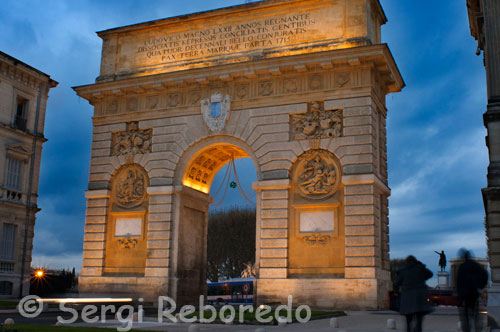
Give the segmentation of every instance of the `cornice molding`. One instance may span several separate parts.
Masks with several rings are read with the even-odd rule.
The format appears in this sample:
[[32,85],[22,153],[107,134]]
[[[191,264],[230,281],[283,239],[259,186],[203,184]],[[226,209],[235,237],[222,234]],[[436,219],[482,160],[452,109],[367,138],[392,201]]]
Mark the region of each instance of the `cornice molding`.
[[374,45],[297,55],[232,64],[215,67],[185,70],[155,75],[132,77],[88,85],[73,87],[79,96],[87,100],[94,105],[100,100],[111,97],[133,96],[145,93],[167,93],[174,90],[184,88],[200,89],[209,85],[215,85],[238,80],[247,80],[279,77],[285,75],[312,73],[319,70],[340,71],[346,68],[354,69],[358,67],[369,66],[375,69],[385,81],[387,93],[397,92],[404,88],[405,84],[390,52],[386,44]]

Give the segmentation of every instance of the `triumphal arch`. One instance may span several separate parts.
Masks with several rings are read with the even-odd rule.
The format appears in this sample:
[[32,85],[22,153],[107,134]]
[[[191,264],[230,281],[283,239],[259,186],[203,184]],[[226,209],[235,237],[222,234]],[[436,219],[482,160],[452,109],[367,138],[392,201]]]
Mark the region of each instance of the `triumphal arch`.
[[252,158],[259,179],[252,185],[257,194],[256,259],[257,272],[256,291],[257,303],[286,302],[288,295],[294,295],[294,304],[305,303],[316,307],[377,308],[382,306],[390,285],[388,235],[388,204],[385,95],[402,90],[404,83],[387,46],[381,42],[380,28],[387,20],[378,0],[270,0],[127,26],[99,32],[103,45],[100,75],[94,84],[76,87],[76,93],[94,106],[92,146],[85,226],[83,262],[79,291],[89,293],[123,293],[150,299],[166,294],[180,303],[196,303],[206,289],[207,214],[211,200],[208,194],[215,173],[234,158]]

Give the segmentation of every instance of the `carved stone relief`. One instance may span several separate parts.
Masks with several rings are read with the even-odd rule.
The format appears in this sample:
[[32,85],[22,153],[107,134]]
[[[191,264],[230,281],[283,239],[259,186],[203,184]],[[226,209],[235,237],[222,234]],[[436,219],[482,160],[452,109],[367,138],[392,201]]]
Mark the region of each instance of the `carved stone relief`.
[[157,95],[151,95],[146,98],[146,105],[147,109],[156,109],[158,105],[159,101],[159,96]]
[[117,113],[118,109],[118,101],[116,100],[111,100],[106,106],[106,114],[113,114]]
[[296,140],[307,139],[318,139],[339,137],[342,133],[342,110],[333,110],[325,111],[322,102],[311,102],[309,106],[309,110],[306,114],[291,115],[291,126],[292,138]]
[[322,88],[323,86],[322,80],[322,76],[318,74],[314,74],[316,75],[311,76],[309,82],[309,86],[311,90],[317,90]]
[[347,72],[341,72],[335,74],[335,86],[338,87],[343,87],[347,85],[348,82],[349,84],[350,78],[350,74]]
[[227,95],[223,96],[221,93],[215,93],[209,98],[205,99],[201,101],[201,111],[205,122],[211,131],[218,132],[224,128],[225,123],[229,117],[230,110],[231,104],[231,96]]
[[138,100],[136,97],[132,97],[127,100],[126,109],[127,107],[127,112],[133,112],[137,111],[138,105]]
[[173,93],[168,95],[168,99],[167,102],[169,107],[175,107],[179,105],[180,101],[180,94],[178,93]]
[[132,208],[142,204],[146,197],[147,179],[147,175],[143,169],[139,166],[134,164],[130,164],[119,171],[115,176],[113,183],[112,194],[117,205],[123,208]]
[[316,149],[314,150],[310,150],[302,154],[296,163],[293,180],[297,188],[297,192],[302,196],[311,199],[324,199],[334,194],[340,180],[340,169],[332,153],[326,150]]
[[297,92],[298,88],[297,87],[297,80],[293,78],[289,78],[284,80],[284,91],[287,93],[292,93]]
[[194,90],[190,92],[188,97],[189,99],[189,103],[192,105],[198,104],[201,98],[201,91],[199,90]]
[[328,235],[321,235],[318,233],[313,233],[315,234],[304,236],[303,238],[306,243],[312,246],[317,246],[326,245],[330,238],[330,236]]
[[243,99],[247,97],[249,93],[249,84],[240,84],[236,86],[236,95],[239,99]]
[[268,96],[272,94],[273,92],[273,85],[271,80],[265,80],[259,82],[259,89],[258,89],[260,97],[261,96]]
[[136,239],[127,238],[125,239],[118,239],[118,243],[120,244],[121,248],[127,249],[131,249],[136,247],[137,241]]
[[138,130],[138,122],[131,122],[127,124],[127,128],[125,131],[117,132],[113,133],[112,142],[111,155],[115,156],[124,155],[129,155],[142,154],[146,153],[151,152],[152,129]]

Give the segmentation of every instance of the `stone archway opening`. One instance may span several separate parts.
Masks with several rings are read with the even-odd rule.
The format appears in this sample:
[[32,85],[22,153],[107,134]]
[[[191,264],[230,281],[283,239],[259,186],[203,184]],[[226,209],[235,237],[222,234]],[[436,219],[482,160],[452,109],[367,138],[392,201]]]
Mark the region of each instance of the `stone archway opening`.
[[[249,203],[253,197],[251,183],[257,179],[257,170],[250,155],[243,148],[231,143],[218,142],[201,148],[190,157],[182,172],[182,190],[179,194],[180,217],[178,222],[179,236],[178,263],[178,302],[191,303],[202,294],[207,294],[207,280],[215,281],[240,277],[247,263],[255,264],[256,235],[255,222],[255,205]],[[248,219],[249,213],[252,221],[243,225],[235,220],[239,218]],[[231,264],[219,264],[226,258]],[[218,264],[215,268],[220,273],[214,273],[213,267]],[[215,215],[210,222],[211,211]],[[216,257],[212,255],[214,251],[218,251]],[[240,253],[233,257],[237,249]],[[242,236],[243,232],[249,236]],[[213,250],[216,246],[219,250]]]

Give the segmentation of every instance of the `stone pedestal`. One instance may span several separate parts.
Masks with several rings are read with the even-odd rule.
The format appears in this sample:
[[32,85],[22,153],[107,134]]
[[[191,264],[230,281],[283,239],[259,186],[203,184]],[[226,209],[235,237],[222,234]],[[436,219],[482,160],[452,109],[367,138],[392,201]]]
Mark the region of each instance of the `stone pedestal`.
[[445,271],[439,271],[441,272],[437,272],[438,285],[436,285],[440,288],[449,288],[450,286],[450,276],[449,272]]

